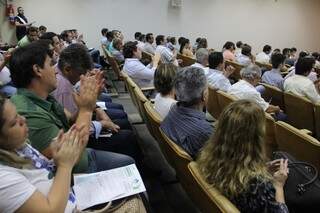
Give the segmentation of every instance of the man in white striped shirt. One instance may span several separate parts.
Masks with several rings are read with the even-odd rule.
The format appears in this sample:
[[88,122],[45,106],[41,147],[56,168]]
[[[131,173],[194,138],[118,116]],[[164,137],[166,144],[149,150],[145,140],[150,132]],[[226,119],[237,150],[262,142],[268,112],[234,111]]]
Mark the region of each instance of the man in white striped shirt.
[[174,53],[170,49],[166,47],[166,40],[164,35],[159,35],[156,37],[156,41],[157,47],[155,53],[159,53],[161,57],[160,59],[162,63],[173,63],[175,61],[176,57]]

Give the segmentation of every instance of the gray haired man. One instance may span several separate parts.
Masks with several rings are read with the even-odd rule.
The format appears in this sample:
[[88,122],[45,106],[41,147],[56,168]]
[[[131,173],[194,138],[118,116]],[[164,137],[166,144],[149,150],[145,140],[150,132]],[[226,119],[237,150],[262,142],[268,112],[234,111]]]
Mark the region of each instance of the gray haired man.
[[204,48],[201,48],[197,50],[195,55],[196,57],[196,63],[191,66],[193,67],[197,67],[203,69],[205,73],[205,75],[207,75],[208,69],[208,62],[209,52],[208,50]]
[[177,104],[173,106],[164,120],[161,124],[161,128],[168,137],[193,157],[196,157],[199,151],[212,134],[213,130],[209,122],[206,121],[206,117],[203,109],[206,103],[208,92],[207,80],[203,70],[197,67],[186,67],[177,73],[175,78],[174,87],[176,94]]
[[256,65],[252,64],[240,70],[240,74],[242,78],[243,79],[237,82],[238,83],[233,84],[228,92],[229,94],[233,95],[239,99],[249,99],[254,101],[259,105],[260,105],[263,110],[268,113],[276,113],[275,115],[275,119],[278,120],[286,120],[286,115],[280,110],[279,106],[275,106],[270,104],[263,99],[260,94],[255,87],[257,86],[261,79],[261,69]]

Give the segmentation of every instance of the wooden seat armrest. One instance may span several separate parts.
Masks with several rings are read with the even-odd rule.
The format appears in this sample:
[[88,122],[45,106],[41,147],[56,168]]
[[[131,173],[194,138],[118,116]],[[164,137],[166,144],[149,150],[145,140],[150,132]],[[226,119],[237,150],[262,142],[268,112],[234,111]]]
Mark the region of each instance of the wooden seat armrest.
[[141,88],[142,91],[146,91],[155,90],[155,87],[151,86],[152,87],[145,87]]
[[306,129],[300,129],[301,132],[308,135],[312,135],[312,132],[310,130]]

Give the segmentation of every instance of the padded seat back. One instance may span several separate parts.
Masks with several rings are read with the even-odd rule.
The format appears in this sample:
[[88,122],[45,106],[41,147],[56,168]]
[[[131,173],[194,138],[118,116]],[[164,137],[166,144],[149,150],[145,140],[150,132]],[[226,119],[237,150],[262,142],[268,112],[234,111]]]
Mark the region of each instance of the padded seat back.
[[308,162],[316,166],[319,171],[320,169],[320,142],[316,139],[311,136],[292,126],[284,122],[278,121],[276,124],[275,133],[278,146],[278,150],[287,152],[298,160]]
[[191,162],[188,166],[191,178],[190,187],[188,193],[190,197],[198,208],[199,208],[201,212],[220,213],[239,213],[240,211],[224,196],[215,188],[207,183],[200,171],[196,162]]
[[286,113],[288,117],[288,122],[293,126],[299,129],[306,129],[312,132],[313,133],[315,133],[315,129],[314,110],[314,106],[312,102],[307,99],[306,98],[295,95],[294,94],[285,92],[284,95],[284,101],[285,105]]
[[216,119],[218,119],[221,112],[220,106],[218,100],[218,95],[217,93],[218,89],[209,87],[208,90],[208,96],[207,109],[210,114]]

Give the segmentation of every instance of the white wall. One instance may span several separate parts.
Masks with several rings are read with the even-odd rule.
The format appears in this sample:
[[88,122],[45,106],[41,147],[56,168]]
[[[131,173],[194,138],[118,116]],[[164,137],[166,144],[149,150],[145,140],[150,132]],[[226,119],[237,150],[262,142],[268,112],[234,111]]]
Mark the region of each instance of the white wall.
[[241,40],[252,45],[255,51],[259,51],[266,42],[277,48],[290,47],[295,46],[299,49],[314,51],[320,49],[320,28],[318,22],[320,15],[320,0],[182,0],[182,7],[178,9],[169,7],[169,0],[43,0],[14,0],[17,6],[23,6],[26,14],[30,21],[37,21],[36,25],[46,25],[50,31],[60,32],[64,29],[75,28],[84,33],[89,47],[99,47],[100,31],[103,26],[112,29],[119,29],[124,32],[127,41],[132,39],[135,31],[140,31],[144,33],[150,32],[178,36],[182,35],[189,38],[193,41],[197,36],[207,36],[210,48],[220,49],[226,40],[236,41]]

